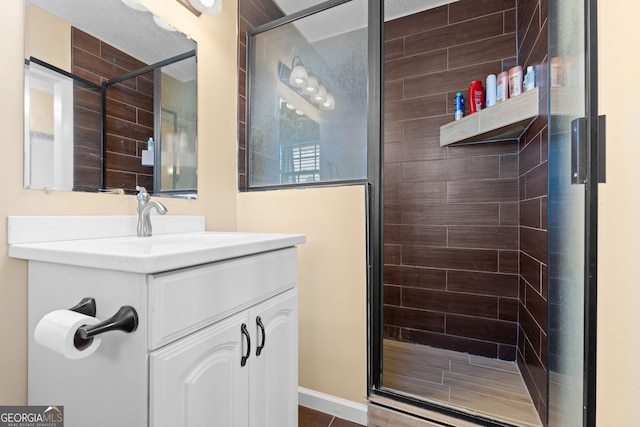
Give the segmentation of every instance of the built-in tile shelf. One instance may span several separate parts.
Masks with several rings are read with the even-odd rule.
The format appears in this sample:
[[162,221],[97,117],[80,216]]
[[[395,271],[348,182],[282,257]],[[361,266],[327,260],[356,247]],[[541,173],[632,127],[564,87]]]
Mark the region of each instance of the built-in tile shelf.
[[551,116],[569,116],[573,118],[581,117],[585,115],[584,92],[584,88],[577,86],[572,86],[568,87],[550,87],[550,102],[549,106]]
[[519,138],[523,133],[533,122],[539,114],[539,94],[538,87],[495,105],[440,127],[440,146],[444,147],[453,144],[464,144],[500,141]]

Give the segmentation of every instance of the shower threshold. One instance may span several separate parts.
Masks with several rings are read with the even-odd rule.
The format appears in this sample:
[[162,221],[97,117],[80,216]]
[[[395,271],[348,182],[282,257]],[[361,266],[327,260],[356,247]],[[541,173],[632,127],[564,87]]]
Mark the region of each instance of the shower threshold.
[[538,427],[542,425],[516,363],[478,356],[416,344],[407,343],[384,339],[383,352],[383,386],[389,389],[476,415],[514,425],[526,427]]

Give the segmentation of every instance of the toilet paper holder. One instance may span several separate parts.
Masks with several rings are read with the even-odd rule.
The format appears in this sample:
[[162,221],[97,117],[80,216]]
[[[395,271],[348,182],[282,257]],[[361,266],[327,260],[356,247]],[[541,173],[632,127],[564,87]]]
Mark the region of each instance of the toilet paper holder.
[[94,298],[90,297],[83,298],[78,304],[68,310],[73,311],[89,316],[95,317],[96,313],[96,303]]
[[[76,332],[76,336],[83,340],[88,340],[99,334],[111,331],[121,331],[129,333],[136,330],[139,322],[137,313],[135,309],[128,305],[121,307],[112,317],[94,325],[85,325],[80,327]],[[96,303],[94,298],[88,297],[82,299],[78,304],[69,310],[84,314],[88,316],[95,317],[96,313]]]

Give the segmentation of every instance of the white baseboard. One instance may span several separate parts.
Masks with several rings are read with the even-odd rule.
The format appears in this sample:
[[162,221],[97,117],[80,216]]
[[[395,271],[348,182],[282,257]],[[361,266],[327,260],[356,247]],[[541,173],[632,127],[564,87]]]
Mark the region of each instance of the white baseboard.
[[300,387],[298,389],[298,401],[299,405],[332,415],[336,417],[356,423],[366,427],[367,423],[367,405],[354,402],[308,389]]

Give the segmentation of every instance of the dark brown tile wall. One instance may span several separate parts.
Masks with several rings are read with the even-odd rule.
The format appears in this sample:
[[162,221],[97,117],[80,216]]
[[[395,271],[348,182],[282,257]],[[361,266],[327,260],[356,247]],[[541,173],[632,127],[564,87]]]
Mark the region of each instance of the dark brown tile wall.
[[[153,133],[153,71],[111,86],[107,90],[106,117],[106,187],[124,188],[126,192],[134,193],[136,185],[144,186],[151,192],[153,188],[153,167],[141,166],[141,151],[147,148],[147,140]],[[99,110],[100,96],[93,92],[76,89],[75,135],[76,135],[74,160],[76,173],[74,178],[76,189],[95,192],[101,185],[100,164],[101,154],[100,139],[94,136],[100,133],[101,121]],[[147,65],[92,36],[73,27],[72,32],[72,72],[77,75],[97,84],[138,69]],[[86,185],[88,177],[90,184]]]
[[101,185],[102,173],[101,175],[102,155],[101,145],[102,135],[101,128],[102,116],[101,95],[99,89],[92,88],[76,81],[74,87],[74,190],[95,192]]
[[548,232],[547,215],[548,183],[547,145],[548,135],[546,106],[548,87],[546,78],[542,73],[546,70],[548,46],[547,39],[547,0],[518,0],[517,27],[519,46],[519,63],[525,67],[530,64],[536,67],[536,83],[541,93],[540,105],[541,115],[520,140],[519,159],[519,208],[520,249],[519,338],[517,361],[528,389],[542,421],[546,425],[547,377],[547,330],[548,295],[547,272],[548,259],[547,252]]
[[239,79],[238,98],[238,187],[241,191],[247,189],[246,176],[246,61],[246,47],[247,31],[253,28],[272,21],[284,16],[281,10],[270,0],[239,0],[238,5],[239,11],[238,15],[239,23],[238,56]]
[[384,330],[387,337],[515,361],[518,339],[519,252],[518,201],[519,189],[518,144],[514,141],[480,145],[443,148],[439,147],[439,127],[453,120],[453,98],[456,91],[466,92],[470,82],[475,79],[484,81],[488,74],[500,72],[516,62],[516,0],[462,1],[385,23],[385,181]]

